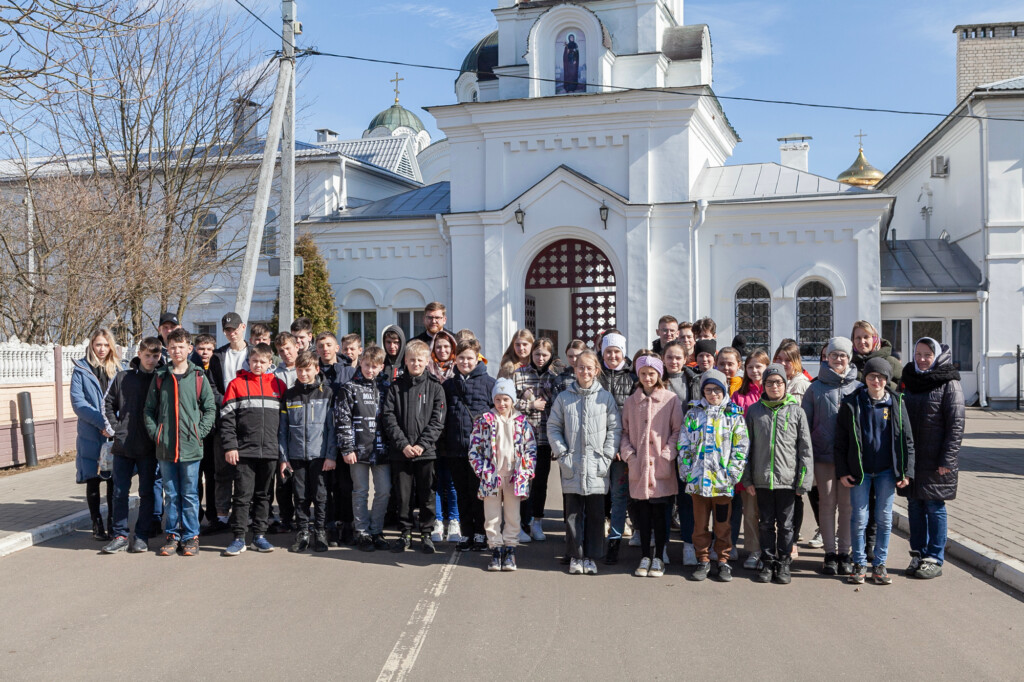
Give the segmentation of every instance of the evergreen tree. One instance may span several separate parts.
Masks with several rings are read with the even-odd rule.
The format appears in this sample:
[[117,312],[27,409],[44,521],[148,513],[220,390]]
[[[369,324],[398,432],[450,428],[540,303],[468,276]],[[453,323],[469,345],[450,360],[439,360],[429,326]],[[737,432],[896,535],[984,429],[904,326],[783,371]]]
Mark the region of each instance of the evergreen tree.
[[[298,237],[295,244],[295,256],[303,258],[303,274],[295,277],[295,317],[308,317],[312,323],[314,335],[324,331],[337,332],[338,325],[333,286],[330,283],[326,264],[312,236],[307,233]],[[286,321],[283,326],[279,322],[279,297],[274,306],[271,328],[287,332],[292,321]]]

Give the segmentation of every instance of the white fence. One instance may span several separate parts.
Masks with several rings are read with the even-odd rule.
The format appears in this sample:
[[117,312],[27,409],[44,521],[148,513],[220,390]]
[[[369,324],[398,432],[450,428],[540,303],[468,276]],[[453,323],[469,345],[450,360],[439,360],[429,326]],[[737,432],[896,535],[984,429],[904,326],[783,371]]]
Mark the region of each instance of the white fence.
[[59,348],[62,360],[62,375],[63,383],[69,382],[73,371],[75,361],[85,356],[86,340],[76,346],[36,345],[23,343],[16,338],[0,343],[0,384],[5,385],[55,382],[55,348]]

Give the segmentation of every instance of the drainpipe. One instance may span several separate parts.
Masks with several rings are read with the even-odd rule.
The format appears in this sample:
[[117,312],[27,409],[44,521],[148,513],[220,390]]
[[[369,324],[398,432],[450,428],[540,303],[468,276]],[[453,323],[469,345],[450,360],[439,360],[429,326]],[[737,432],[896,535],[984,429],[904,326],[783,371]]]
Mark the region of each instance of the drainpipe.
[[699,305],[697,298],[699,294],[699,278],[697,253],[698,241],[697,230],[704,224],[708,205],[707,199],[699,199],[696,203],[694,209],[694,217],[691,221],[689,233],[690,240],[689,259],[690,278],[689,295],[689,318],[691,322],[697,319],[697,312]]
[[453,304],[452,296],[453,286],[452,279],[453,275],[452,262],[452,252],[450,236],[445,233],[445,222],[442,214],[436,213],[435,219],[441,239],[445,243],[447,252],[446,257],[447,276],[446,301],[449,306]]
[[[989,279],[989,263],[988,254],[989,248],[987,187],[988,183],[987,162],[986,121],[978,119],[980,167],[981,168],[980,179],[981,236],[982,244],[981,278],[978,284],[979,288],[986,286]],[[989,294],[984,290],[978,290],[978,297],[980,308],[982,332],[981,355],[979,366],[979,400],[982,407],[986,406],[987,390],[988,358],[989,354],[987,329],[988,319],[987,309]],[[973,102],[976,96],[972,93],[968,98],[967,105],[969,115],[974,116]]]
[[980,333],[982,354],[979,362],[978,375],[979,405],[983,408],[988,407],[987,398],[987,376],[986,351],[988,343],[987,336],[987,302],[990,294],[984,290],[977,291],[977,298],[979,302],[980,314]]

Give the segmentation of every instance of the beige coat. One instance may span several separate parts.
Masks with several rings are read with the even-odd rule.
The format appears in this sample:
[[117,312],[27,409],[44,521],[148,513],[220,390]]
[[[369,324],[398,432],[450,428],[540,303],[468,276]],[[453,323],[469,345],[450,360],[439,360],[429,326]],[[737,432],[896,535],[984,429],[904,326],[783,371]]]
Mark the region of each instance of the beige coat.
[[644,500],[676,495],[678,491],[678,476],[676,466],[676,446],[683,423],[682,405],[678,397],[668,389],[655,389],[649,397],[639,389],[628,397],[623,407],[623,424],[620,457],[629,467],[629,489],[631,499]]

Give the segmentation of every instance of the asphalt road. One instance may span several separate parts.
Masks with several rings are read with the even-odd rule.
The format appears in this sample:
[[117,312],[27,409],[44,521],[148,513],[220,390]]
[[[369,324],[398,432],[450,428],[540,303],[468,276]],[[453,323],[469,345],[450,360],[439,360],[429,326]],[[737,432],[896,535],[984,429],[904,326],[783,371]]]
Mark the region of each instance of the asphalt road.
[[[0,612],[4,621],[0,661],[1,679],[294,679],[314,675],[347,680],[554,679],[805,679],[890,678],[1000,680],[1024,679],[1018,656],[1024,636],[1024,600],[976,574],[947,561],[942,578],[927,582],[901,578],[908,548],[904,538],[893,536],[890,565],[898,570],[892,586],[853,586],[814,573],[822,553],[803,549],[790,586],[756,584],[739,566],[733,583],[693,583],[681,577],[681,543],[673,540],[670,573],[659,579],[632,577],[640,550],[628,547],[618,567],[601,567],[598,576],[569,576],[555,558],[563,545],[560,520],[547,520],[550,540],[521,548],[518,573],[488,574],[484,554],[363,553],[345,546],[322,555],[247,552],[233,559],[218,556],[228,536],[207,543],[197,558],[98,554],[99,544],[83,531],[0,559],[6,586],[0,596]],[[551,510],[559,503],[555,480]],[[284,546],[289,537],[270,536]]]

